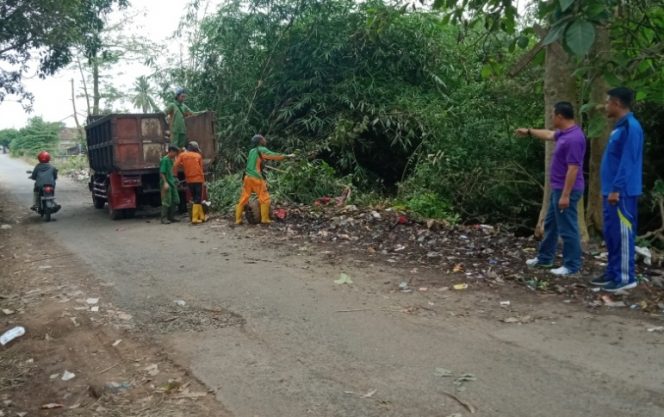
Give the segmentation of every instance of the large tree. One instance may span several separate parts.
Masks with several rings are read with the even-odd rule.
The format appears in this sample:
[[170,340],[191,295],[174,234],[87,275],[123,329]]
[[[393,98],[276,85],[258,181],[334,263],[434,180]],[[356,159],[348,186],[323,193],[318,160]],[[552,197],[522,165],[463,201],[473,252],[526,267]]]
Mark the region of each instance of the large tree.
[[42,78],[52,74],[72,61],[72,46],[77,45],[84,45],[87,51],[94,53],[98,40],[90,34],[100,30],[104,25],[103,16],[111,10],[114,5],[127,5],[127,0],[0,0],[0,65],[0,103],[9,95],[17,95],[25,106],[30,106],[32,95],[24,88],[22,77],[28,71],[36,69],[37,75]]

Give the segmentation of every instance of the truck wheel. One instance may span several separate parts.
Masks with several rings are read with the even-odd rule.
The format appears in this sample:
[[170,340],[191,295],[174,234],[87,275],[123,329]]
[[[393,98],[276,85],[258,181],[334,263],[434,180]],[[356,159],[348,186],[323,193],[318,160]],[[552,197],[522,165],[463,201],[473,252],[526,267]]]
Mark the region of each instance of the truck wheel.
[[132,218],[135,216],[136,210],[137,209],[126,209],[124,210],[123,210],[125,219],[126,218]]
[[103,199],[95,196],[92,197],[94,207],[97,209],[103,209],[105,205],[106,201],[106,200]]

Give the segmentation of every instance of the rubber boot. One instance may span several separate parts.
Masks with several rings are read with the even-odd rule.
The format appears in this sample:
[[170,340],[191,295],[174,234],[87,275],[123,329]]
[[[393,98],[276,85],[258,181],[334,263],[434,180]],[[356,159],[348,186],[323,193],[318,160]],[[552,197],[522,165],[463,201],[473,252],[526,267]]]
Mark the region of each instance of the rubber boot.
[[242,224],[242,218],[244,211],[244,206],[238,205],[236,206],[235,215],[235,223],[238,225]]
[[203,223],[205,223],[208,219],[208,217],[205,211],[205,209],[203,205],[201,203],[199,206],[199,220]]
[[261,219],[261,223],[264,224],[269,224],[271,223],[269,210],[270,210],[270,205],[268,204],[262,204],[261,206],[260,204]]
[[191,223],[193,224],[197,224],[201,223],[200,219],[199,218],[199,211],[202,207],[198,204],[193,204],[192,206]]
[[168,209],[168,220],[171,222],[179,222],[181,221],[177,218],[175,216],[177,208],[176,206],[170,206]]
[[168,218],[169,209],[170,208],[162,205],[161,208],[161,223],[164,224],[170,224],[171,222]]

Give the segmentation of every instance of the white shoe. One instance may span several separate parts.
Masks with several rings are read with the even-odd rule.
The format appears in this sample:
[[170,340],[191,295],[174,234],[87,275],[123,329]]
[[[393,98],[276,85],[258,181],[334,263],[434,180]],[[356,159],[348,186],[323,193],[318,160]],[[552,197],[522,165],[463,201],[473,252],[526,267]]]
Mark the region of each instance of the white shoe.
[[560,276],[564,276],[571,275],[572,273],[569,269],[564,266],[562,266],[560,267],[555,269],[551,269],[549,272],[555,275]]
[[532,267],[536,266],[539,262],[538,258],[536,256],[535,258],[529,259],[526,261],[526,265]]

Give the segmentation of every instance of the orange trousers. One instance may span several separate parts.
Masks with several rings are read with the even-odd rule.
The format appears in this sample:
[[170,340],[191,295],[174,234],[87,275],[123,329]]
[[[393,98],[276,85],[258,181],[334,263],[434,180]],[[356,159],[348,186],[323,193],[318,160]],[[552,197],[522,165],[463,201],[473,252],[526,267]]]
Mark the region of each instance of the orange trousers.
[[239,201],[238,206],[243,207],[248,203],[250,198],[253,193],[257,194],[259,203],[261,205],[270,205],[271,200],[267,189],[267,185],[266,181],[248,176],[244,176],[243,185],[241,196]]

